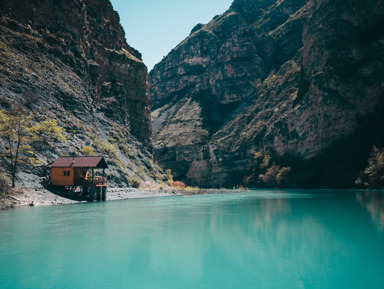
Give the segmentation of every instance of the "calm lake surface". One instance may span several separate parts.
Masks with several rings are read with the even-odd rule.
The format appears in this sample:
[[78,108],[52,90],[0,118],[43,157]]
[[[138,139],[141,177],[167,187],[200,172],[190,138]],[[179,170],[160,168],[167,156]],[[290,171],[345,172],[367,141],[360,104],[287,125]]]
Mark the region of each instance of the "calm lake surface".
[[309,191],[305,190],[267,191],[258,190],[234,193],[142,199],[66,206],[26,208],[0,212],[0,288],[212,288],[384,288],[384,192],[366,193],[362,191]]

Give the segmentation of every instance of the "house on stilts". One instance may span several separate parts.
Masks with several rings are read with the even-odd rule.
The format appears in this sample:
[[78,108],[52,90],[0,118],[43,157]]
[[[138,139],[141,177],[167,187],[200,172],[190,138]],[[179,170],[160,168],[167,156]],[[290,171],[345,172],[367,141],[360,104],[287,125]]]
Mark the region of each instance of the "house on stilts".
[[[77,192],[81,193],[81,197],[90,201],[97,200],[106,200],[107,187],[107,183],[105,175],[105,170],[108,166],[104,158],[100,156],[76,156],[74,157],[60,157],[51,164],[51,180],[50,182],[51,186],[64,188],[70,192]],[[102,170],[101,177],[98,170]]]

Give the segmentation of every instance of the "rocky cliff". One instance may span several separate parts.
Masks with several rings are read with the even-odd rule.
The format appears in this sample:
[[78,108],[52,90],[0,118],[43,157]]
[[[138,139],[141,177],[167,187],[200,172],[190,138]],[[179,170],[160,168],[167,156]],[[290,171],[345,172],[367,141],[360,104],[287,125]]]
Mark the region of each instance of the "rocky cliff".
[[[124,32],[119,22],[119,16],[113,9],[109,0],[66,0],[62,1],[42,0],[0,0],[0,88],[1,108],[6,111],[15,103],[23,103],[36,122],[48,117],[55,119],[65,130],[65,134],[69,142],[42,149],[36,153],[41,164],[46,164],[54,160],[58,155],[81,154],[84,147],[89,146],[98,154],[106,155],[111,168],[111,179],[115,184],[128,185],[135,176],[143,181],[153,181],[156,173],[161,173],[161,169],[153,163],[151,153],[150,102],[148,92],[148,74],[140,53],[127,44]],[[29,175],[24,172],[19,173],[20,181],[35,177],[40,171],[35,169]],[[6,167],[8,163],[2,159],[2,165]]]
[[209,24],[197,24],[189,36],[167,55],[150,73],[150,94],[153,108],[152,121],[155,155],[160,164],[172,170],[175,177],[188,183],[203,186],[231,186],[243,184],[253,186],[260,185],[260,178],[266,183],[266,177],[274,172],[276,179],[291,171],[286,186],[329,187],[351,187],[363,168],[373,145],[384,146],[383,98],[384,94],[384,33],[380,27],[384,27],[384,1],[283,0],[235,0],[228,11],[213,18]]

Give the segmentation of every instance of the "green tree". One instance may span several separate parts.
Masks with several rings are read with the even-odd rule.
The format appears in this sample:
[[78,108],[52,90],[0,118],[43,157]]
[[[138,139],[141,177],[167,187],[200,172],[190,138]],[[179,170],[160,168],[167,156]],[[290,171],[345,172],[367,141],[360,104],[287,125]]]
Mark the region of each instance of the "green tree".
[[173,181],[173,178],[171,169],[167,169],[166,172],[166,174],[167,180],[172,181]]
[[29,143],[31,139],[29,131],[32,125],[32,117],[27,115],[26,111],[20,106],[14,106],[8,115],[2,111],[0,111],[0,135],[5,145],[5,152],[3,155],[9,159],[10,165],[10,172],[12,183],[12,187],[15,187],[15,181],[16,175],[18,168],[21,154],[24,153],[30,152],[30,148]]
[[21,163],[27,163],[34,165],[38,162],[35,157],[35,152],[31,145],[32,144],[41,143],[48,144],[52,141],[67,141],[63,134],[63,130],[54,119],[46,118],[45,120],[34,125],[32,116],[28,114],[21,104],[11,106],[11,111],[7,112],[0,110],[0,141],[2,142],[5,149],[1,155],[9,160],[10,167],[9,169],[9,173],[11,177],[12,187],[15,187],[16,175]]
[[384,186],[384,148],[380,149],[375,146],[374,146],[370,154],[370,156],[368,160],[368,166],[365,168],[363,173],[367,180],[367,185],[371,188],[383,188]]
[[35,125],[31,126],[30,131],[33,136],[32,140],[39,143],[43,143],[44,145],[48,145],[51,141],[67,142],[67,140],[63,134],[63,128],[59,126],[56,120],[51,118],[47,117],[44,121],[40,122]]
[[277,175],[276,176],[276,180],[278,187],[285,186],[289,179],[289,174],[291,170],[291,168],[289,167],[282,167],[279,171]]
[[278,174],[280,170],[280,167],[277,165],[271,165],[273,166],[269,167],[263,176],[263,182],[269,187],[276,187],[277,185],[277,181],[276,179]]
[[80,151],[83,151],[81,152],[87,156],[94,156],[96,154],[92,147],[88,146],[86,146]]
[[128,176],[128,181],[132,187],[137,188],[139,188],[141,184],[141,181],[135,176],[132,177]]
[[[263,159],[262,163],[260,164],[260,168],[263,169],[268,168],[270,166],[271,156],[268,154],[266,154]],[[255,156],[256,158],[256,155]]]
[[0,168],[0,197],[1,195],[1,194],[8,193],[9,186],[10,180],[4,171]]

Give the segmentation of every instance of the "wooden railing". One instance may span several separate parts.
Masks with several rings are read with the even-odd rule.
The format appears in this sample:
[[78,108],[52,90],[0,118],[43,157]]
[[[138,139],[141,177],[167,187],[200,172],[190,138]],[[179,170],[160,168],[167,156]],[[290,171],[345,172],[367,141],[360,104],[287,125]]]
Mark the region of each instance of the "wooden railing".
[[93,178],[88,178],[84,179],[84,185],[93,186],[99,186],[106,185],[107,182],[105,177],[100,177],[96,176],[92,179]]

